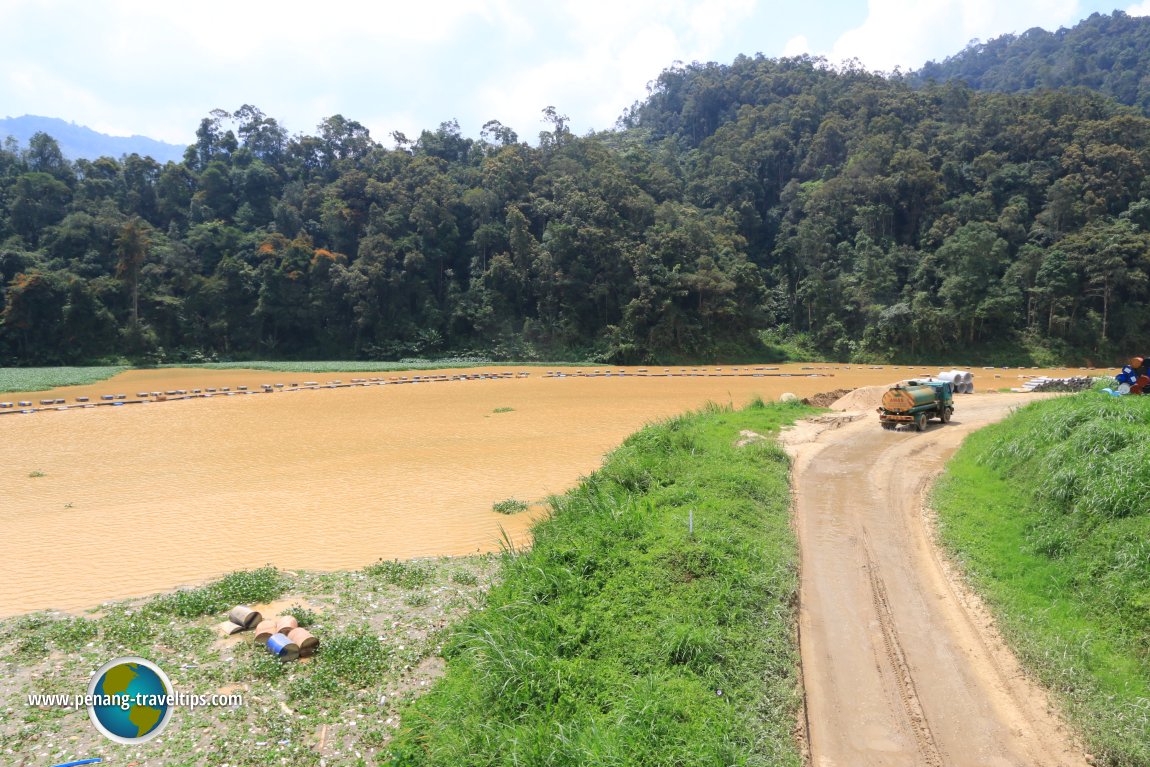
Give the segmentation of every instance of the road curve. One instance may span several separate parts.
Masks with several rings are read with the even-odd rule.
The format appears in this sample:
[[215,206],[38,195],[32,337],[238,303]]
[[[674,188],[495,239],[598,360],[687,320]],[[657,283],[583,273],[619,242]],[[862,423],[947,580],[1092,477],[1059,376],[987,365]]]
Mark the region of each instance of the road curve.
[[802,555],[800,637],[810,761],[814,767],[864,767],[868,765],[971,766],[1086,765],[1086,761],[1041,690],[1029,681],[999,639],[981,604],[955,578],[935,548],[922,505],[925,490],[967,433],[1006,416],[1010,409],[1027,401],[1018,395],[990,394],[959,397],[951,424],[932,423],[925,432],[881,430],[873,411],[852,422],[824,416],[821,423],[799,425],[782,440],[794,458],[792,483],[796,497],[796,519]]

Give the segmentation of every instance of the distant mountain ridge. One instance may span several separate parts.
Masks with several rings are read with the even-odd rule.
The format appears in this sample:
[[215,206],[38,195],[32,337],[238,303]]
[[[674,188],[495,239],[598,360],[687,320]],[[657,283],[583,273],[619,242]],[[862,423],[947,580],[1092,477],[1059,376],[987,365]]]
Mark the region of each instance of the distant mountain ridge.
[[56,140],[64,156],[71,160],[83,159],[94,160],[102,156],[116,158],[134,153],[144,156],[149,156],[161,163],[182,161],[186,145],[176,145],[137,135],[126,137],[110,136],[80,125],[56,118],[28,115],[19,117],[0,119],[0,140],[10,136],[16,139],[22,147],[27,146],[28,140],[37,132],[46,133]]
[[1150,114],[1150,17],[1135,17],[1116,9],[1111,15],[1095,13],[1071,28],[1061,28],[1054,32],[1035,27],[1019,35],[1008,34],[983,42],[976,41],[960,52],[939,62],[931,61],[907,77],[913,85],[960,80],[977,90],[1010,92],[1071,87],[1083,87],[1103,94],[1125,105],[1138,107],[1144,114]]

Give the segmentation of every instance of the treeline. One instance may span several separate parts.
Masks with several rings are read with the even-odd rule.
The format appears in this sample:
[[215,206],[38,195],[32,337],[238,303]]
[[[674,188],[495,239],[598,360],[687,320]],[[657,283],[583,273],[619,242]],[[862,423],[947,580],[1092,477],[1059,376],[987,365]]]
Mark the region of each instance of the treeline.
[[908,80],[916,84],[961,80],[974,88],[1009,92],[1070,87],[1083,87],[1102,93],[1124,104],[1138,107],[1144,114],[1150,111],[1150,17],[1134,17],[1116,9],[1111,15],[1095,13],[1072,28],[1051,32],[1035,27],[1020,35],[1007,34],[983,43],[976,41],[959,53],[940,62],[928,62],[921,70],[908,74]]
[[959,82],[923,88],[849,67],[838,71],[819,59],[738,58],[729,66],[698,64],[666,70],[612,132],[574,136],[564,115],[548,107],[537,147],[521,141],[512,129],[492,120],[477,140],[464,137],[455,123],[380,145],[361,124],[335,115],[313,135],[290,136],[272,119],[250,105],[204,118],[182,162],[163,165],[137,155],[68,163],[50,136],[38,135],[23,150],[9,142],[0,153],[0,362],[8,364],[71,362],[121,356],[174,360],[217,357],[390,358],[472,352],[499,357],[579,355],[617,362],[746,358],[767,353],[762,340],[788,340],[834,358],[875,359],[951,354],[990,344],[1103,357],[1146,340],[1150,188],[1145,182],[1150,120],[1105,97],[1079,90],[1015,95],[976,92]]
[[682,179],[637,140],[627,150],[615,145],[616,136],[576,138],[556,110],[545,110],[549,128],[534,148],[493,120],[478,141],[463,137],[453,122],[411,140],[396,134],[394,149],[381,146],[362,125],[337,115],[324,121],[316,135],[289,137],[274,119],[247,105],[233,114],[218,110],[203,120],[183,162],[162,165],[141,156],[68,163],[51,137],[38,134],[23,151],[9,143],[0,153],[0,277],[3,285],[0,348],[8,364],[78,361],[120,355],[191,359],[219,356],[389,358],[463,350],[498,356],[593,353],[638,359],[655,353],[705,357],[727,347],[737,353],[755,341],[752,330],[768,325],[761,316],[765,288],[759,271],[747,263],[743,244],[728,222],[683,200]]

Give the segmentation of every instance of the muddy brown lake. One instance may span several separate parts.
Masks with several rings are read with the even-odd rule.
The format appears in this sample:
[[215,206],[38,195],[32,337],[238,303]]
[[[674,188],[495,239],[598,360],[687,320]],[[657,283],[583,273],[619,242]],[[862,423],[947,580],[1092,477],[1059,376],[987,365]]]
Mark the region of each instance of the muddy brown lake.
[[[74,610],[199,582],[235,570],[264,566],[325,570],[360,567],[380,559],[466,554],[496,550],[504,538],[519,546],[530,542],[529,529],[549,494],[563,492],[599,466],[605,454],[646,423],[715,402],[742,406],[755,396],[774,401],[784,390],[803,396],[829,390],[879,384],[939,369],[785,364],[769,371],[696,368],[696,375],[656,377],[631,368],[625,376],[549,376],[546,369],[510,367],[404,373],[289,374],[239,370],[170,369],[127,372],[102,383],[47,392],[2,394],[0,400],[88,397],[98,403],[102,394],[230,387],[262,392],[264,384],[285,383],[274,395],[229,396],[8,415],[0,419],[0,526],[6,542],[0,565],[0,616],[47,608]],[[464,373],[528,373],[510,378],[398,384],[397,376],[457,376]],[[1044,371],[976,371],[975,385],[996,388]],[[302,390],[302,384],[362,377],[382,377],[388,384]],[[510,498],[531,502],[533,510],[513,516],[494,513],[492,504]]]

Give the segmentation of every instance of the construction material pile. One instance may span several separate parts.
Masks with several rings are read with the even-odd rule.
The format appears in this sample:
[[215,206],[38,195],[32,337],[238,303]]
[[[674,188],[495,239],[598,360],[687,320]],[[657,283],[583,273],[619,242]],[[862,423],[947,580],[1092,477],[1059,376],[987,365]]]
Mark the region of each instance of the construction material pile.
[[1150,394],[1150,358],[1138,356],[1130,359],[1129,363],[1115,376],[1116,385],[1113,389],[1108,388],[1102,390],[1117,397],[1128,394]]
[[227,636],[255,629],[254,639],[257,643],[264,644],[269,651],[282,661],[290,661],[310,656],[318,650],[318,639],[306,629],[299,626],[296,617],[287,614],[264,620],[259,612],[240,604],[229,612],[229,620],[218,625],[218,631]]
[[1079,392],[1090,388],[1093,384],[1094,379],[1089,377],[1052,378],[1043,376],[1030,379],[1020,387],[1013,388],[1012,391],[1023,392]]
[[946,381],[951,383],[953,392],[957,394],[974,394],[973,374],[968,371],[956,370],[950,371],[940,371],[936,378],[939,380]]

